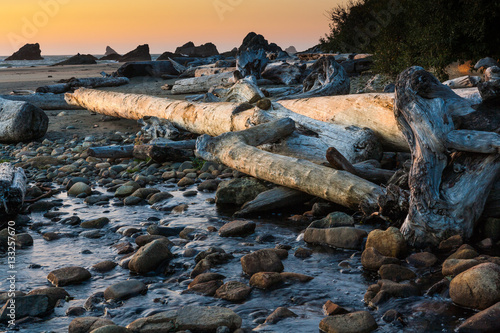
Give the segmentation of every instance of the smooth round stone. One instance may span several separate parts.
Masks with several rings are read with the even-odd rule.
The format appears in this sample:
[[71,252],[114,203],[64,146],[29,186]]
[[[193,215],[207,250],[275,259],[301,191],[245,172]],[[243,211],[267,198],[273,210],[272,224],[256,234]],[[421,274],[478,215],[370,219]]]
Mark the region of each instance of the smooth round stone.
[[147,287],[142,281],[136,280],[127,280],[114,284],[107,288],[104,292],[104,296],[106,300],[122,300],[126,299],[142,294],[147,291]]
[[125,198],[123,202],[124,202],[124,205],[128,206],[132,206],[140,204],[143,200],[142,198],[134,196],[129,196]]
[[92,191],[91,187],[83,182],[79,182],[77,183],[76,183],[69,189],[68,194],[69,196],[73,196],[75,197],[81,194],[89,195],[93,192]]
[[67,267],[55,270],[50,272],[47,278],[51,283],[57,287],[75,284],[78,284],[91,278],[90,272],[84,268],[76,266]]

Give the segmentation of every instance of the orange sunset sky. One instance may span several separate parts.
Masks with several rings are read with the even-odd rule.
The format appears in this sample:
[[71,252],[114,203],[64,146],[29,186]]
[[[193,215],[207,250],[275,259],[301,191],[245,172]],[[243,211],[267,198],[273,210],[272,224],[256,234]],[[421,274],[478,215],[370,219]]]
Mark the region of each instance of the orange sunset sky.
[[165,51],[174,51],[176,47],[192,40],[197,45],[208,42],[214,42],[221,53],[240,45],[246,33],[253,31],[262,34],[271,42],[275,42],[283,48],[293,45],[300,51],[315,45],[328,30],[328,19],[325,12],[344,0],[141,0],[0,0],[0,55],[9,55],[26,43],[41,43],[42,55],[69,55],[81,53],[103,54],[108,44],[119,53],[126,53],[140,44],[150,44],[151,53],[161,53]]

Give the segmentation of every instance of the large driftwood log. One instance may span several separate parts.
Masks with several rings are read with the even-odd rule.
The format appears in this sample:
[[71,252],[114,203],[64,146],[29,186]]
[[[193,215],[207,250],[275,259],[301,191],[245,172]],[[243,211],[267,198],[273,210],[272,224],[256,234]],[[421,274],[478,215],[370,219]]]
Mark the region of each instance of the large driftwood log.
[[0,163],[0,220],[8,216],[16,215],[21,209],[23,204],[26,191],[26,177],[22,168],[15,168],[11,163]]
[[[134,157],[134,151],[135,145],[126,145],[120,146],[116,145],[114,146],[110,146],[92,147],[87,150],[89,156],[100,158],[130,158]],[[178,150],[194,150],[195,148],[196,140],[185,140],[183,141],[169,141],[164,144],[160,144],[150,145],[148,146],[155,146],[161,148],[170,148]],[[139,149],[138,152],[139,155]]]
[[[320,97],[278,101],[279,104],[292,111],[323,122],[331,122],[342,125],[349,126],[367,127],[373,130],[379,138],[385,149],[392,151],[409,151],[408,143],[398,127],[393,111],[394,107],[394,94],[390,93],[370,93],[366,94],[354,94],[342,96],[338,96]],[[456,90],[457,94],[467,99],[469,104],[478,104],[481,98],[477,89],[473,88],[471,89],[462,89]]]
[[0,99],[0,142],[11,143],[15,143],[24,141],[28,141],[40,138],[44,136],[48,127],[48,118],[44,111],[31,104],[24,102]]
[[67,94],[68,102],[80,105],[92,111],[112,116],[131,119],[139,119],[149,115],[169,120],[176,127],[198,134],[207,134],[215,136],[228,132],[242,130],[254,125],[286,117],[291,117],[301,125],[298,132],[278,144],[268,147],[274,152],[291,156],[309,159],[319,163],[326,162],[325,153],[328,147],[334,146],[353,163],[359,162],[367,159],[376,159],[380,157],[381,150],[377,140],[371,130],[351,126],[347,127],[317,121],[292,112],[276,104],[271,110],[264,111],[247,104],[225,103],[190,103],[183,101],[172,100],[140,95],[124,94],[85,89],[80,89],[71,94]]
[[249,50],[240,52],[237,56],[236,61],[236,65],[238,70],[242,75],[244,77],[252,75],[258,79],[261,79],[261,74],[267,65],[269,61],[266,54],[265,50],[261,49],[259,50]]
[[210,65],[206,66],[202,66],[195,68],[194,73],[194,77],[199,77],[218,74],[229,72],[233,72],[237,70],[237,68],[235,67],[214,67],[214,65]]
[[242,78],[242,77],[238,71],[228,72],[217,74],[204,76],[185,79],[179,80],[175,82],[172,88],[172,94],[190,94],[208,92],[212,87],[223,86],[229,86],[233,84],[237,81]]
[[111,87],[124,85],[130,82],[128,78],[124,77],[95,77],[91,78],[82,78],[78,79],[74,78],[67,81],[68,82],[51,85],[43,86],[36,89],[36,93],[49,93],[58,94],[67,92],[76,88],[83,87],[95,88],[104,87]]
[[179,67],[177,63],[175,65],[172,61],[166,60],[168,61],[150,61],[132,62],[128,62],[121,66],[113,75],[118,76],[130,78],[144,76],[158,77],[162,77],[162,75],[173,75],[177,76],[181,73],[182,67]]
[[471,76],[467,75],[443,82],[443,85],[445,85],[453,89],[466,88],[476,87],[481,80],[481,77],[477,76]]
[[[411,67],[399,75],[396,86],[395,115],[399,125],[409,144],[412,154],[412,165],[409,182],[411,196],[409,213],[401,229],[402,233],[412,245],[420,247],[437,244],[442,240],[452,235],[458,234],[467,239],[472,235],[475,225],[482,213],[489,193],[500,172],[500,158],[498,146],[500,135],[493,133],[458,129],[453,120],[458,115],[467,114],[461,99],[429,73],[419,67]],[[470,109],[468,113],[472,114],[474,110]]]
[[288,99],[307,98],[318,96],[322,96],[345,95],[349,94],[350,88],[350,80],[345,70],[337,62],[334,57],[322,57],[314,63],[311,69],[312,71],[306,78],[303,83],[303,92],[298,94],[288,96],[284,97]]
[[306,65],[299,66],[285,62],[276,62],[268,65],[262,73],[262,78],[267,79],[271,81],[276,84],[286,84],[284,85],[298,84],[302,82],[301,78],[305,70]]
[[216,161],[249,175],[284,186],[302,191],[353,209],[358,209],[362,205],[365,211],[378,211],[378,199],[386,194],[379,186],[344,171],[340,171],[315,164],[305,160],[278,155],[260,150],[254,147],[267,143],[275,141],[293,133],[295,124],[292,119],[286,118],[279,120],[253,127],[243,131],[229,133],[225,133],[217,137],[211,137],[207,135],[200,136],[197,141],[196,150],[196,155],[206,160]]
[[29,103],[43,110],[80,110],[85,109],[80,106],[76,105],[71,105],[67,103],[63,94],[41,94],[19,95],[0,95],[0,99],[25,102]]

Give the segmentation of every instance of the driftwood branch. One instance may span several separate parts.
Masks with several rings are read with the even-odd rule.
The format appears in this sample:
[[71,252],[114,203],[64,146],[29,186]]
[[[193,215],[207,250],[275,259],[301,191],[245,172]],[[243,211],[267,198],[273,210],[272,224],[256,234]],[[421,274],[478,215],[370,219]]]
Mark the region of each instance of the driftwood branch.
[[26,177],[22,168],[15,168],[11,163],[0,163],[0,218],[17,214],[21,209],[23,204],[26,191]]

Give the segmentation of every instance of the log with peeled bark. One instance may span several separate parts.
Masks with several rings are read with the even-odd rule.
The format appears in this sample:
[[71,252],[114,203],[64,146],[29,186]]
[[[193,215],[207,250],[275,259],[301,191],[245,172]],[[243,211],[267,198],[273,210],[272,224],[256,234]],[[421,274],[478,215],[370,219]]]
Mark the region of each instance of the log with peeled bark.
[[352,126],[341,126],[334,124],[317,121],[292,112],[278,105],[267,111],[255,108],[248,104],[226,103],[191,103],[184,101],[173,100],[141,95],[124,94],[85,89],[80,89],[71,94],[67,94],[68,102],[80,105],[92,111],[112,116],[130,119],[139,119],[149,115],[168,120],[176,127],[197,134],[207,134],[215,136],[228,132],[246,129],[250,126],[255,125],[285,117],[291,117],[299,123],[300,127],[298,132],[278,144],[274,144],[267,148],[277,153],[295,157],[309,159],[318,163],[326,162],[325,153],[328,147],[334,146],[353,163],[359,162],[367,159],[380,159],[381,149],[377,139],[371,130]]
[[315,164],[305,160],[283,156],[263,151],[254,147],[281,139],[294,132],[295,122],[287,117],[279,120],[256,126],[243,131],[226,133],[216,137],[205,135],[199,137],[196,146],[196,155],[206,160],[217,162],[254,177],[304,192],[336,203],[349,208],[357,210],[361,207],[365,213],[379,211],[379,202],[386,194],[385,189],[345,171],[341,171]]
[[0,221],[7,217],[17,214],[22,208],[26,191],[26,177],[22,168],[16,168],[10,163],[0,163]]
[[44,111],[37,107],[27,102],[15,101],[0,99],[0,142],[9,143],[15,143],[37,139],[44,136],[48,128],[48,118]]
[[[366,94],[355,94],[339,96],[318,97],[312,98],[279,100],[278,103],[292,111],[323,122],[331,122],[342,125],[349,126],[367,127],[371,129],[376,133],[385,149],[388,151],[409,151],[408,143],[398,127],[393,111],[394,107],[394,94],[390,93],[370,93]],[[466,98],[469,104],[478,104],[481,98],[476,87],[469,89],[459,89],[454,92],[458,95]]]
[[449,80],[448,80],[442,83],[445,85],[453,89],[467,88],[476,87],[481,80],[481,77],[477,76],[472,76],[466,75],[468,76],[464,76]]
[[241,75],[237,70],[233,72],[228,72],[217,74],[204,76],[185,79],[179,80],[175,82],[172,88],[172,94],[188,94],[201,93],[208,92],[212,87],[223,86],[230,86],[243,77]]
[[215,89],[212,91],[214,95],[218,97],[225,102],[244,103],[254,103],[261,99],[265,97],[262,91],[257,87],[256,79],[252,76],[248,76],[236,82],[233,86],[229,88],[225,88]]
[[46,94],[41,94],[19,95],[0,95],[0,99],[10,100],[15,101],[20,101],[29,103],[43,110],[83,110],[84,108],[80,106],[76,105],[71,105],[67,103],[63,94],[53,94],[50,93]]
[[[410,193],[409,212],[401,229],[402,233],[411,245],[418,247],[434,246],[451,235],[459,234],[466,239],[471,237],[475,226],[484,209],[490,190],[500,174],[500,157],[498,145],[500,135],[496,133],[459,129],[453,119],[458,115],[473,114],[475,109],[466,110],[464,101],[429,73],[419,67],[411,67],[400,74],[396,83],[395,116],[410,147],[412,154],[412,164],[409,181]],[[500,110],[500,102],[495,106]]]
[[68,82],[51,85],[43,86],[36,89],[36,93],[48,93],[59,94],[67,92],[76,88],[83,87],[99,88],[100,87],[111,87],[124,85],[130,82],[128,78],[124,77],[96,77],[92,78],[82,78],[78,79],[74,78],[67,81]]
[[312,72],[306,77],[303,83],[303,92],[297,94],[283,97],[287,99],[307,98],[321,96],[348,95],[350,90],[350,80],[345,70],[337,62],[334,57],[322,57],[314,63],[311,68]]

